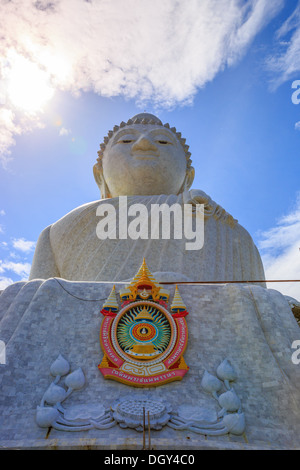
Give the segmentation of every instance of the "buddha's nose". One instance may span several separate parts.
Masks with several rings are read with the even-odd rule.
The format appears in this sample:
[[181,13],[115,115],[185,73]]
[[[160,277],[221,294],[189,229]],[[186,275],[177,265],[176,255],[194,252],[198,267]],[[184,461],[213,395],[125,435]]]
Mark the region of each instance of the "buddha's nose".
[[137,150],[144,151],[157,151],[157,147],[155,145],[151,140],[151,139],[146,136],[142,136],[133,144],[132,149],[133,151]]

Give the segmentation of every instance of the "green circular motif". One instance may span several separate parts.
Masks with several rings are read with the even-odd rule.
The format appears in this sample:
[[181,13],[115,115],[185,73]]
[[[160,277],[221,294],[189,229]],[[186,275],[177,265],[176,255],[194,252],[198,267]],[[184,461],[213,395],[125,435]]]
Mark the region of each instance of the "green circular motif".
[[143,304],[139,304],[138,306],[134,306],[125,313],[119,320],[116,330],[116,335],[117,341],[120,347],[125,353],[129,354],[139,345],[153,344],[153,355],[163,354],[170,342],[172,331],[169,320],[163,312],[154,306]]

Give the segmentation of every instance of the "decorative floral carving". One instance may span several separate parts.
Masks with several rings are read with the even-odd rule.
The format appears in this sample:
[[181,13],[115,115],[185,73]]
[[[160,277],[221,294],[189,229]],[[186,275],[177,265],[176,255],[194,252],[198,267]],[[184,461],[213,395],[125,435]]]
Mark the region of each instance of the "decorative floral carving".
[[[227,358],[217,368],[217,377],[205,370],[201,382],[201,386],[205,392],[211,394],[218,403],[221,408],[216,417],[213,416],[211,420],[197,419],[197,416],[205,415],[205,411],[199,407],[195,406],[192,411],[190,406],[187,412],[183,409],[172,416],[171,420],[168,422],[168,426],[178,430],[186,429],[196,433],[214,436],[222,435],[230,433],[237,435],[243,434],[245,427],[245,417],[241,407],[241,402],[234,389],[230,386],[230,382],[235,381],[237,377],[237,373]],[[218,395],[222,388],[226,388],[224,392]]]
[[[151,396],[130,394],[114,402],[112,406],[113,414],[114,419],[119,423],[120,427],[125,428],[133,428],[139,431],[143,431],[143,421],[145,415],[145,424],[147,428],[150,424],[150,429],[160,430],[171,418],[170,411],[171,413],[171,408],[170,404],[158,398],[153,399]],[[148,422],[148,413],[149,415],[149,423]]]
[[[167,402],[150,394],[137,394],[131,393],[114,401],[110,409],[105,409],[102,403],[73,405],[66,409],[62,406],[62,402],[68,398],[73,391],[82,389],[85,384],[85,378],[81,367],[69,373],[70,369],[69,363],[60,354],[50,368],[51,373],[55,378],[46,391],[36,412],[36,423],[43,428],[52,428],[65,431],[82,431],[94,428],[102,430],[109,428],[117,424],[122,428],[131,428],[141,432],[145,426],[159,431],[165,425],[177,430],[188,430],[196,433],[214,436],[229,434],[242,435],[245,429],[245,419],[240,400],[230,383],[236,380],[237,376],[236,371],[226,358],[217,369],[217,377],[207,371],[204,372],[201,382],[202,389],[216,400],[220,408],[219,412],[193,405],[182,405],[178,407],[177,411],[173,411],[171,405]],[[58,384],[62,376],[66,376],[64,382],[67,389]]]
[[[47,428],[51,427],[58,430],[71,431],[78,431],[87,430],[93,428],[102,429],[106,429],[115,425],[117,423],[113,420],[111,410],[105,410],[101,404],[91,404],[75,405],[66,409],[62,406],[62,402],[70,396],[73,391],[82,389],[85,384],[85,377],[81,368],[79,368],[68,374],[70,367],[69,362],[60,355],[52,364],[50,368],[50,372],[55,378],[46,391],[36,412],[36,421],[39,426],[43,428]],[[63,386],[57,384],[60,380],[60,378],[66,375],[64,383],[67,387],[67,391]]]

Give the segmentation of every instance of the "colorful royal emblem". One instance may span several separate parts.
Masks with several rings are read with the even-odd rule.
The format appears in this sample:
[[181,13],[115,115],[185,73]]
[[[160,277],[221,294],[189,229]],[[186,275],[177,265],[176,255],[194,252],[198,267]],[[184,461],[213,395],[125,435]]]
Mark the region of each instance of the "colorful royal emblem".
[[114,286],[101,311],[104,316],[101,326],[100,337],[101,346],[104,354],[101,364],[98,366],[104,378],[116,380],[137,387],[147,387],[161,385],[176,380],[181,380],[188,369],[183,357],[188,338],[188,332],[185,317],[188,313],[176,285],[174,298],[169,311],[167,305],[169,298],[169,293],[155,279],[149,270],[144,259],[142,265],[137,274],[128,286],[119,293],[121,306],[119,306]]

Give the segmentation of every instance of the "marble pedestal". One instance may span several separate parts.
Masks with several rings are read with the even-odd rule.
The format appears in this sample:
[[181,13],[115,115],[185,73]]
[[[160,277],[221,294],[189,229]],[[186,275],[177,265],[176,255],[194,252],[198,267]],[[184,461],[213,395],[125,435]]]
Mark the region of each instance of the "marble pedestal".
[[[186,318],[189,332],[188,344],[184,357],[189,369],[182,381],[174,382],[155,388],[137,389],[121,383],[104,379],[97,367],[103,356],[99,340],[100,325],[103,318],[100,310],[112,287],[111,283],[71,282],[53,278],[46,281],[38,280],[16,283],[8,287],[0,296],[0,339],[6,344],[6,363],[0,365],[0,448],[47,449],[91,448],[96,449],[142,449],[142,435],[133,428],[123,429],[117,425],[106,430],[96,429],[73,432],[42,428],[36,424],[36,409],[53,378],[50,374],[50,366],[60,353],[70,364],[72,370],[81,367],[86,380],[83,388],[72,394],[65,404],[66,408],[78,404],[97,403],[109,408],[114,401],[126,395],[138,393],[165,400],[175,409],[186,406],[212,410],[217,407],[214,399],[201,389],[201,380],[205,370],[212,374],[226,357],[238,372],[234,387],[241,402],[246,421],[245,432],[241,435],[207,436],[166,426],[151,432],[151,444],[154,449],[295,449],[300,447],[300,366],[292,362],[293,342],[300,339],[300,330],[286,299],[279,292],[255,286],[232,285],[178,285],[189,314]],[[170,284],[169,289],[172,298],[175,286]],[[123,285],[115,283],[117,293]]]

